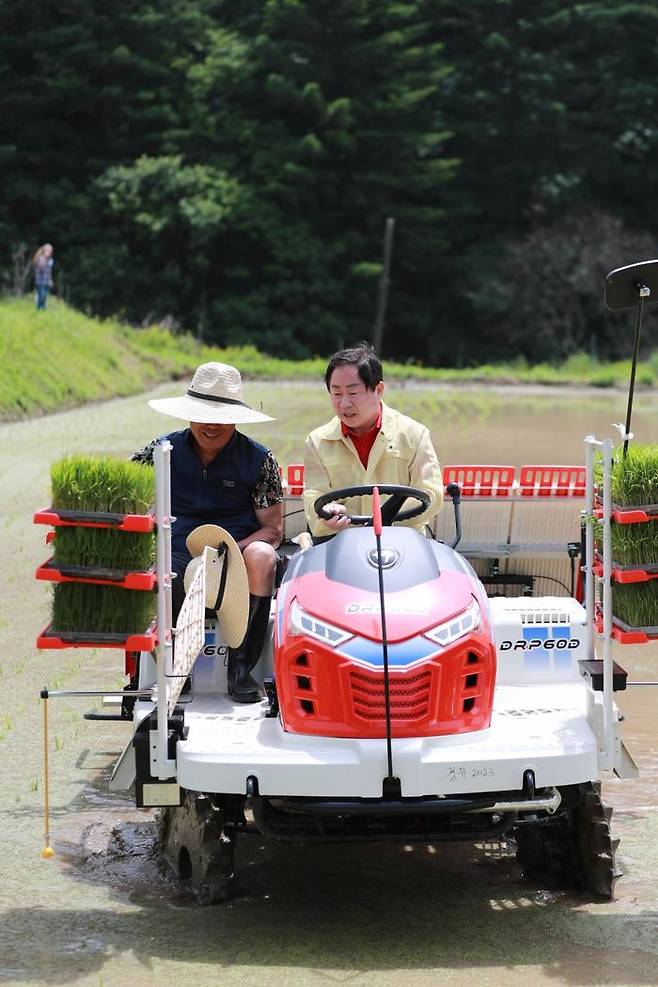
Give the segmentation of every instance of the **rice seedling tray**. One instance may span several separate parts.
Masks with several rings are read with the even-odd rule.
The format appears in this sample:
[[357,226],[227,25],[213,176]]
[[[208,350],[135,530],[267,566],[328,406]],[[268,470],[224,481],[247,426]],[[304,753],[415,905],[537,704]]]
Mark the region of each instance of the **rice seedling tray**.
[[111,528],[118,530],[147,533],[153,531],[155,526],[155,517],[151,514],[140,515],[132,514],[122,514],[64,509],[56,509],[51,507],[35,512],[32,521],[36,524],[45,524],[53,526],[69,526]]
[[[613,614],[612,621],[612,636],[618,643],[631,645],[638,644],[647,643],[658,640],[658,626],[632,627]],[[596,628],[599,633],[603,633],[603,616],[600,608],[598,608],[595,616]]]
[[139,572],[98,567],[59,564],[51,559],[37,568],[35,575],[36,579],[58,582],[80,582],[101,585],[119,586],[126,589],[150,591],[154,589],[156,582],[156,575],[154,570]]
[[73,631],[53,631],[50,623],[39,635],[37,639],[37,649],[92,648],[121,648],[128,651],[153,651],[157,643],[157,636],[154,628],[139,634],[126,634]]
[[[646,563],[642,566],[636,565],[621,565],[613,561],[612,565],[611,576],[612,580],[621,584],[626,584],[651,581],[650,580],[658,579],[658,563]],[[601,577],[603,576],[603,564],[600,560],[596,560],[593,567],[595,575]]]
[[[611,519],[615,522],[621,524],[627,524],[642,523],[652,521],[658,521],[658,504],[626,505],[621,505],[614,502],[612,504]],[[597,504],[599,505],[594,511],[594,516],[598,519],[603,519],[603,511],[601,498],[597,495]]]

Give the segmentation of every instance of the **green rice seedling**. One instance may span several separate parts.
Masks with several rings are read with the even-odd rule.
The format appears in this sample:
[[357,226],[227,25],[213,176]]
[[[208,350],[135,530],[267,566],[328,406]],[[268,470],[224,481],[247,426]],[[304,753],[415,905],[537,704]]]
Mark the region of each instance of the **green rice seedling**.
[[[612,471],[612,501],[622,507],[639,507],[643,505],[658,504],[658,445],[648,446],[630,445],[625,459],[620,448],[614,457]],[[611,529],[612,554],[614,561],[621,565],[638,565],[658,563],[658,521],[625,525],[614,522]],[[602,481],[602,459],[598,455],[595,464],[595,478],[600,490]],[[597,537],[600,552],[600,526],[597,524]]]
[[73,565],[130,571],[146,571],[154,561],[154,536],[150,533],[125,532],[112,529],[73,527],[57,527],[54,545],[54,560],[59,566]]
[[154,501],[154,469],[150,467],[109,456],[70,455],[52,464],[51,469],[52,507],[60,509],[128,514],[142,514],[148,511]]
[[631,627],[658,627],[658,580],[653,580],[648,582],[636,584],[621,584],[613,583],[612,592],[612,607],[614,615]]
[[151,623],[155,610],[155,598],[151,592],[127,590],[121,588],[71,582],[54,585],[51,631],[55,633],[76,632],[93,634],[100,633],[122,634],[143,633]]
[[[60,460],[51,466],[52,507],[62,510],[74,510],[116,514],[142,514],[150,510],[154,497],[154,468],[108,456],[71,455]],[[154,536],[150,533],[140,533],[101,528],[60,526],[57,530],[54,543],[54,559],[57,564],[93,567],[121,571],[143,571],[151,565],[154,555]]]
[[643,523],[624,525],[620,524],[613,524],[611,528],[611,536],[612,556],[615,562],[623,566],[639,566],[658,563],[658,522],[648,522]]
[[658,504],[658,445],[644,446],[630,445],[625,459],[620,450],[615,457],[612,470],[612,500],[621,506],[634,506]]

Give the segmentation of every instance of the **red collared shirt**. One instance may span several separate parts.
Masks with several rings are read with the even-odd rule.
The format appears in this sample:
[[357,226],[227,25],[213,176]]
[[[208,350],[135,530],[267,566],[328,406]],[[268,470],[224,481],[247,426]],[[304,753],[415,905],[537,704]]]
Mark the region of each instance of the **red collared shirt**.
[[382,422],[382,406],[380,402],[379,413],[376,422],[367,432],[356,434],[347,426],[341,421],[341,430],[343,435],[351,438],[364,469],[367,468],[369,455],[373,445],[381,428]]

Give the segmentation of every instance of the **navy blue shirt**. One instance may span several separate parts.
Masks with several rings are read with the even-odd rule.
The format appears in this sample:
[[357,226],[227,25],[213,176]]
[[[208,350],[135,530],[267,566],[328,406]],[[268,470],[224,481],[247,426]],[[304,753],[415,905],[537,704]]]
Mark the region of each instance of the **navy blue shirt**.
[[[171,512],[176,519],[172,526],[172,553],[187,553],[185,542],[188,534],[200,524],[213,523],[222,526],[238,541],[248,536],[261,527],[254,510],[283,502],[283,495],[277,462],[267,448],[236,430],[228,443],[205,468],[195,449],[191,432],[189,428],[162,436],[172,443],[171,462]],[[158,439],[135,453],[132,460],[152,464],[154,447]]]

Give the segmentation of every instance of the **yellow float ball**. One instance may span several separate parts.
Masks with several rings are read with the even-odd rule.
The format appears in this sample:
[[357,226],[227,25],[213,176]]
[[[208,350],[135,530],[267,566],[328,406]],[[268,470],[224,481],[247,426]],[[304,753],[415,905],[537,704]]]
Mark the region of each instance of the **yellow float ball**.
[[46,859],[50,859],[55,856],[55,852],[53,848],[49,846],[47,846],[42,849],[41,854],[42,858]]

